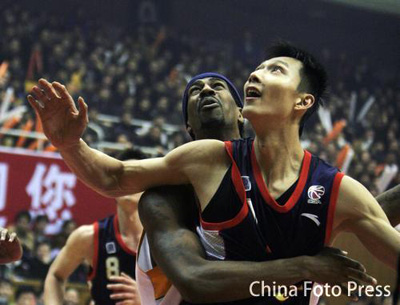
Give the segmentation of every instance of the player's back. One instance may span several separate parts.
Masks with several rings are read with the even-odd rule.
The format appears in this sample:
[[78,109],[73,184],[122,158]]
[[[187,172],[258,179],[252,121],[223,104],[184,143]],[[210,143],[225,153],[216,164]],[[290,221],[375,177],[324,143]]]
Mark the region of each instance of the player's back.
[[88,276],[88,279],[91,283],[91,294],[95,304],[110,305],[117,303],[110,299],[111,292],[106,286],[111,283],[110,277],[115,276],[119,276],[123,272],[133,278],[135,277],[136,252],[130,250],[123,240],[119,230],[117,215],[113,215],[104,219],[94,223],[94,244],[93,267]]

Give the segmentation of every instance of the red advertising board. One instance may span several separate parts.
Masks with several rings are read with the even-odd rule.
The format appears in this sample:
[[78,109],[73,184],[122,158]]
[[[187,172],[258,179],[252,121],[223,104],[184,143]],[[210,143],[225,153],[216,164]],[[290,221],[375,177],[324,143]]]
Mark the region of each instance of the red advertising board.
[[50,220],[49,233],[56,232],[64,220],[73,219],[79,224],[86,224],[102,218],[115,212],[116,206],[113,199],[103,197],[89,188],[77,179],[57,153],[39,153],[11,148],[0,148],[0,226],[6,226],[12,223],[15,215],[21,210],[29,210],[33,216],[41,214],[46,214]]

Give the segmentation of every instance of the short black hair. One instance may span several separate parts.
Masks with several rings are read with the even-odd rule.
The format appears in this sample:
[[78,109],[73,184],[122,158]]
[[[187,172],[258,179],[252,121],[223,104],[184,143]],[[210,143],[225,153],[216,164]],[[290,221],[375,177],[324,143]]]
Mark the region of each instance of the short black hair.
[[300,124],[299,134],[301,137],[305,123],[312,114],[317,111],[321,104],[322,105],[326,93],[327,83],[327,74],[325,69],[321,63],[312,55],[308,52],[293,45],[286,41],[282,41],[275,44],[267,50],[267,55],[266,60],[277,57],[290,57],[299,60],[304,65],[300,72],[301,81],[298,87],[299,91],[311,93],[314,97],[315,101],[312,107],[308,109],[301,119]]
[[37,223],[41,221],[44,221],[49,222],[48,216],[44,214],[42,215],[35,216],[37,217],[35,219],[34,222]]
[[121,161],[131,160],[133,159],[138,160],[147,159],[148,157],[147,155],[140,150],[136,149],[127,149],[123,151],[116,155],[116,159],[120,160]]
[[16,222],[20,221],[21,219],[26,218],[28,219],[28,222],[31,222],[32,218],[29,212],[29,211],[24,210],[19,212],[18,212],[15,217],[14,220]]
[[35,289],[31,286],[21,285],[23,286],[19,286],[15,293],[15,300],[18,300],[21,296],[23,294],[28,293],[32,293],[35,297],[36,299],[37,295]]

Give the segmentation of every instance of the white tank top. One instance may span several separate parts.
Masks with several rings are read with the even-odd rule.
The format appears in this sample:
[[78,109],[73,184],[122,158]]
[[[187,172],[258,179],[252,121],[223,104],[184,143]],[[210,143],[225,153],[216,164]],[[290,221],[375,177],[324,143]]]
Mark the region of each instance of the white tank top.
[[159,267],[152,264],[150,248],[146,234],[143,233],[137,252],[136,273],[136,279],[142,304],[151,305],[179,305],[182,300],[183,299],[178,291],[167,278]]

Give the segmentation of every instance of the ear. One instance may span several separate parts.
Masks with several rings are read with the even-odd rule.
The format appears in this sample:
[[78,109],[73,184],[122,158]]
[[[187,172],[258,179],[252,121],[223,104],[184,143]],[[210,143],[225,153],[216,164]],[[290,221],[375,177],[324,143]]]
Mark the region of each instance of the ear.
[[187,125],[186,130],[192,138],[193,140],[195,138],[192,127],[188,124],[188,127]]
[[309,94],[305,94],[301,96],[300,96],[297,102],[296,101],[295,109],[298,110],[306,110],[310,108],[314,105],[315,101],[315,99],[313,95]]
[[244,118],[242,114],[242,108],[237,107],[238,111],[238,122],[242,124],[243,124],[244,120]]

